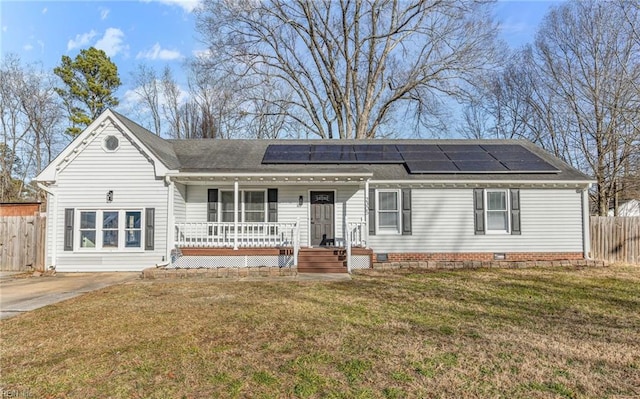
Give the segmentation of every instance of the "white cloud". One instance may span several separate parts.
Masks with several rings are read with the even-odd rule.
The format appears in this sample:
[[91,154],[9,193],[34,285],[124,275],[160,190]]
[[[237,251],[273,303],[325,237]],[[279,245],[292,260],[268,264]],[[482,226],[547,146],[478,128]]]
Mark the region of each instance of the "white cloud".
[[136,57],[137,59],[144,58],[152,60],[173,60],[177,59],[182,58],[182,54],[179,51],[175,50],[162,49],[159,43],[157,43],[152,46],[152,48],[146,51],[139,52]]
[[108,16],[110,12],[110,9],[103,7],[99,7],[100,12],[100,16],[101,20],[105,20]]
[[96,32],[92,29],[91,31],[83,34],[77,34],[75,38],[68,41],[67,47],[67,51],[73,50],[73,49],[85,46],[96,36]]
[[199,59],[207,59],[211,57],[212,55],[212,53],[210,49],[206,49],[202,50],[193,50],[192,53],[193,56]]
[[153,1],[163,4],[173,6],[178,6],[182,8],[185,12],[190,13],[195,10],[200,3],[200,0],[141,0],[142,2],[149,3]]
[[124,33],[120,29],[116,28],[108,28],[105,32],[104,36],[95,43],[94,47],[103,50],[109,58],[116,55],[119,53],[128,49],[127,45],[123,43]]
[[45,45],[44,41],[40,40],[37,40],[37,44],[40,46],[42,54],[43,52],[44,54],[44,49]]
[[2,26],[2,31],[5,32],[7,31],[8,27],[6,26]]
[[23,46],[23,50],[27,51],[31,51],[33,48],[34,47],[30,44],[26,44]]
[[46,14],[48,10],[46,7],[42,9],[42,14]]

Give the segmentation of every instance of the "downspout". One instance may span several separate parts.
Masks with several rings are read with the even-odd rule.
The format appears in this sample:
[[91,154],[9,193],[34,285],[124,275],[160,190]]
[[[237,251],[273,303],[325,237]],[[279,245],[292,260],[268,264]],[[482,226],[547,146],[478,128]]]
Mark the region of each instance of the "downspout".
[[[57,263],[57,221],[58,217],[57,212],[57,198],[53,190],[39,182],[37,182],[37,186],[48,194],[49,198],[53,201],[52,207],[52,211],[48,212],[52,217],[52,221],[47,220],[47,227],[52,226],[51,236],[53,240],[53,248],[51,248],[51,254],[48,253],[50,251],[48,239],[49,234],[45,234],[45,264],[46,262],[46,258],[51,255],[51,263],[50,268],[55,270]],[[51,203],[48,201],[47,208]]]
[[175,184],[173,180],[169,177],[165,175],[165,182],[168,186],[167,193],[168,191],[167,202],[167,220],[166,243],[165,256],[162,262],[156,265],[156,267],[163,267],[168,266],[171,262],[171,251],[175,245],[174,236],[175,232],[174,207],[174,196]]
[[582,190],[582,205],[583,237],[583,255],[585,259],[590,259],[590,212],[588,191],[590,186],[588,184],[587,187]]

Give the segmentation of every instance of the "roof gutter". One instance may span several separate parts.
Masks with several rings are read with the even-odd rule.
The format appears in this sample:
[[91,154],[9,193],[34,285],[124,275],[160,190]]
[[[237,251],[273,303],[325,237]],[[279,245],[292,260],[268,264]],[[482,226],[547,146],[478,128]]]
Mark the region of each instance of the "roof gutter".
[[373,176],[373,172],[355,172],[351,173],[345,172],[329,173],[331,172],[319,173],[299,173],[291,172],[293,173],[277,172],[258,172],[254,173],[248,172],[227,172],[223,173],[219,172],[195,172],[191,173],[177,172],[179,173],[170,172],[166,174],[169,177],[288,177],[292,176],[301,177],[351,177],[356,176],[369,177]]

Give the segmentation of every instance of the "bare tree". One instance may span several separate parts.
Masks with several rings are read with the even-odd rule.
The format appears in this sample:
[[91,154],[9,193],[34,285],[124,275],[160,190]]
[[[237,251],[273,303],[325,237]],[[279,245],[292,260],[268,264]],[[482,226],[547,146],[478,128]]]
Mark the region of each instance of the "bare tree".
[[640,24],[640,13],[633,10],[625,0],[607,1],[586,0],[568,2],[552,8],[541,24],[533,46],[527,46],[516,54],[512,63],[500,72],[493,74],[479,89],[481,100],[471,106],[494,125],[494,131],[508,133],[513,137],[523,137],[539,144],[576,167],[594,176],[597,182],[597,190],[594,195],[597,212],[606,216],[610,205],[615,205],[618,194],[632,190],[639,186],[637,157],[640,152],[640,92],[637,87],[640,80],[640,43],[637,39],[637,28]]
[[40,193],[34,193],[26,184],[28,179],[43,169],[54,157],[65,140],[60,124],[63,119],[64,110],[55,91],[55,82],[52,76],[30,65],[23,65],[17,56],[9,55],[4,59],[0,68],[0,73],[3,77],[0,81],[0,124],[2,136],[0,164],[1,168],[0,179],[0,201],[20,200],[28,196],[34,199],[42,199]]
[[139,64],[134,72],[132,72],[133,80],[135,86],[134,90],[138,97],[141,105],[148,110],[152,118],[154,133],[157,135],[161,135],[160,93],[161,91],[160,87],[161,83],[154,68],[143,64]]
[[161,82],[161,91],[165,102],[162,105],[162,111],[169,125],[170,136],[178,139],[185,138],[182,132],[183,124],[181,120],[181,114],[180,110],[181,104],[181,91],[179,86],[176,81],[170,68],[168,66],[163,70]]
[[535,52],[541,77],[551,93],[560,98],[564,105],[565,116],[571,122],[564,134],[573,149],[580,153],[597,180],[597,208],[600,215],[607,215],[610,200],[614,197],[617,190],[617,177],[622,175],[624,165],[634,149],[638,152],[638,92],[633,85],[640,80],[640,46],[633,38],[632,29],[640,23],[636,13],[635,21],[628,21],[619,3],[591,1],[574,1],[553,9],[544,20],[536,38]]
[[[277,87],[264,100],[269,102],[275,118],[285,116],[288,121],[297,123],[305,131],[323,138],[371,138],[396,129],[394,122],[397,115],[406,115],[408,108],[413,120],[426,120],[428,111],[438,102],[437,96],[460,94],[460,81],[468,78],[470,73],[490,68],[497,57],[492,48],[496,31],[485,2],[452,0],[430,1],[371,0],[357,1],[274,0],[241,2],[230,0],[204,2],[199,12],[197,26],[211,53],[207,67],[224,71],[230,79],[254,82],[266,77]],[[242,84],[241,89],[249,91],[250,84]]]

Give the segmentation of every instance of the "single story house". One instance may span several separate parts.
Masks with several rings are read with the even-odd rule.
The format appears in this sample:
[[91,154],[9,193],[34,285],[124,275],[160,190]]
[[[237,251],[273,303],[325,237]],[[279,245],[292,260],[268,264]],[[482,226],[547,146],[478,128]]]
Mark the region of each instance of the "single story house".
[[[620,205],[618,209],[618,216],[627,217],[635,217],[640,216],[640,199],[631,199],[629,200],[623,201]],[[614,210],[609,208],[608,216],[614,216]]]
[[59,271],[137,271],[155,265],[170,267],[191,267],[298,266],[298,270],[335,271],[371,267],[371,261],[468,260],[558,260],[587,258],[589,251],[588,189],[592,179],[525,140],[165,140],[112,110],[106,110],[36,177],[39,186],[48,193],[46,265]]

